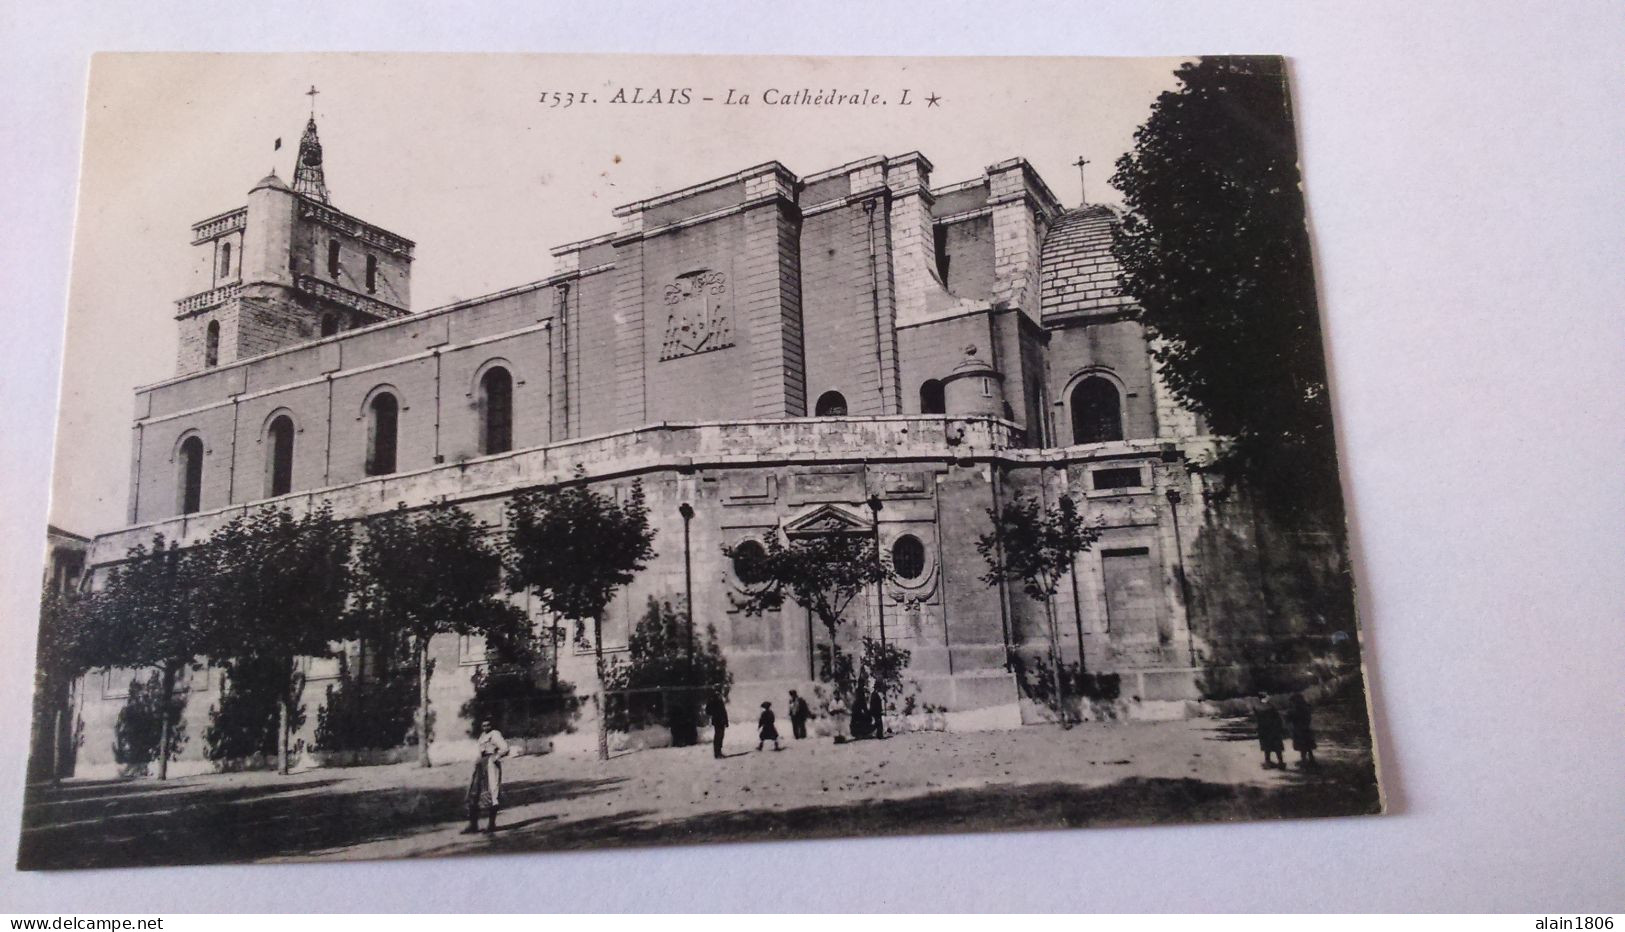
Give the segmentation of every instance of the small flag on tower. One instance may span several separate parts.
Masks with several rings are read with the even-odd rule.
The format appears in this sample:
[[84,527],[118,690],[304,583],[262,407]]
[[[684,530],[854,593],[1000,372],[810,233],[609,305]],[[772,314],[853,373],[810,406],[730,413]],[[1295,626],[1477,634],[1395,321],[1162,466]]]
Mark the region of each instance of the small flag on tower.
[[282,144],[282,140],[279,136],[274,143],[274,151],[280,150]]

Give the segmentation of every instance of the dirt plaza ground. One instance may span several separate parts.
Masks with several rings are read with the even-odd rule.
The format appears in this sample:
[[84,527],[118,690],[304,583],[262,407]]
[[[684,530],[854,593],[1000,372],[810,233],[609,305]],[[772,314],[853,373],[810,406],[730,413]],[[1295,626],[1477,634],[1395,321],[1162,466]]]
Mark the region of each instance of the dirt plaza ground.
[[312,770],[287,776],[263,772],[208,775],[171,780],[73,781],[29,788],[18,865],[30,869],[325,859],[390,858],[693,842],[1343,815],[1374,812],[1380,807],[1361,706],[1351,699],[1319,709],[1320,767],[1300,768],[1289,749],[1287,770],[1264,769],[1248,718],[1046,726],[981,733],[917,733],[839,745],[828,739],[785,740],[783,752],[755,751],[753,728],[731,729],[724,760],[713,759],[709,745],[622,753],[602,762],[589,755],[552,754],[509,759],[505,766],[504,806],[496,833],[465,835],[464,795],[469,765],[461,761],[424,769],[413,764]]

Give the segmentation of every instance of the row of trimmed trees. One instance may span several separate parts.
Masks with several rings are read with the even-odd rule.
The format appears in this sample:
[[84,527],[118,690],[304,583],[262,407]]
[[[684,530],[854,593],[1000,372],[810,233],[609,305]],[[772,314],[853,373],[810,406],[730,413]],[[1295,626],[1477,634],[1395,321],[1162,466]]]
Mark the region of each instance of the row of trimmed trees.
[[[578,642],[591,626],[600,682],[643,688],[726,681],[725,667],[710,631],[696,671],[672,658],[693,648],[693,634],[640,634],[663,649],[636,651],[631,670],[609,669],[603,660],[601,622],[608,604],[655,555],[642,487],[634,484],[623,502],[580,483],[521,492],[507,503],[507,534],[499,537],[463,508],[444,503],[413,510],[400,507],[354,524],[336,519],[325,504],[297,518],[287,510],[264,509],[235,518],[197,546],[182,548],[160,535],[131,549],[96,590],[74,598],[49,600],[42,616],[40,667],[61,681],[98,667],[154,669],[155,706],[170,710],[191,673],[207,662],[223,668],[229,681],[250,680],[275,692],[277,769],[288,771],[291,739],[300,719],[305,659],[334,656],[342,642],[405,644],[417,677],[415,726],[421,764],[430,765],[429,643],[439,634],[477,635],[510,644],[530,637],[530,619],[505,596],[530,592],[547,612],[575,620]],[[757,617],[792,601],[810,610],[826,628],[828,644],[818,646],[818,677],[850,703],[860,689],[875,688],[890,696],[900,690],[910,651],[866,635],[858,657],[842,649],[839,632],[855,599],[896,576],[877,539],[861,535],[828,535],[783,542],[772,534],[761,551],[724,547],[749,585],[735,606]],[[990,515],[994,528],[978,539],[990,586],[1011,582],[1047,607],[1075,557],[1096,539],[1068,497],[1046,510],[1036,499],[1018,497]],[[157,776],[165,778],[173,748],[171,715],[161,714]],[[1052,668],[1059,678],[1058,639],[1052,607],[1048,612]],[[677,623],[669,608],[655,614],[665,629]]]
[[[418,676],[416,726],[421,764],[430,766],[429,644],[437,634],[477,635],[508,641],[530,637],[530,619],[505,596],[532,593],[544,610],[595,628],[613,596],[652,558],[654,537],[640,485],[624,500],[575,484],[523,492],[507,503],[508,533],[497,537],[470,512],[447,502],[410,510],[402,506],[355,523],[336,519],[325,503],[296,518],[289,510],[263,509],[238,516],[197,545],[183,548],[161,535],[131,549],[96,588],[74,597],[48,599],[41,617],[40,668],[47,681],[68,682],[93,669],[118,667],[156,670],[159,709],[169,709],[191,673],[206,662],[224,668],[228,682],[250,680],[276,693],[277,767],[286,773],[303,690],[303,666],[309,658],[333,657],[345,641],[380,644],[405,640]],[[173,749],[171,716],[165,714],[158,743],[158,777],[165,778]]]

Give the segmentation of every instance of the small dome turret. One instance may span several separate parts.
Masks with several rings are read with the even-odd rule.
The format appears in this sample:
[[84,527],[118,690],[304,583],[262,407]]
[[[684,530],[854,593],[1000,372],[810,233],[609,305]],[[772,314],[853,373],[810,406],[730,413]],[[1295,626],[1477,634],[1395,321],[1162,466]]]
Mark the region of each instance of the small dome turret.
[[1004,377],[988,361],[979,357],[977,346],[970,345],[965,348],[965,357],[943,381],[945,413],[951,416],[975,416],[1004,417],[1005,400],[1002,382]]

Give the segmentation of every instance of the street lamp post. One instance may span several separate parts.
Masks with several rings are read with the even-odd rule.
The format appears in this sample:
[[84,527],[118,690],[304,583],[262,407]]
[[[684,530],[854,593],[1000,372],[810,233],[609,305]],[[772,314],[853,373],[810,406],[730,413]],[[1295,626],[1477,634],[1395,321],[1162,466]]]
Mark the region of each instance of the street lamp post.
[[1193,669],[1196,665],[1196,656],[1192,627],[1192,610],[1185,570],[1178,507],[1183,498],[1180,489],[1169,487],[1165,494],[1170,507],[1170,515],[1175,537],[1177,570],[1180,593],[1184,609],[1187,642],[1188,660]]
[[692,687],[694,645],[694,630],[691,545],[691,536],[690,527],[695,511],[689,503],[683,501],[678,510],[683,520],[684,544],[685,604],[687,619],[687,660],[690,683]]
[[[880,546],[879,515],[884,506],[878,495],[871,495],[866,502],[873,514],[873,536],[875,551],[875,558],[878,565],[881,559]],[[886,633],[884,615],[884,601],[885,595],[884,576],[877,585],[877,617],[879,628],[880,639],[883,651],[886,647]]]

